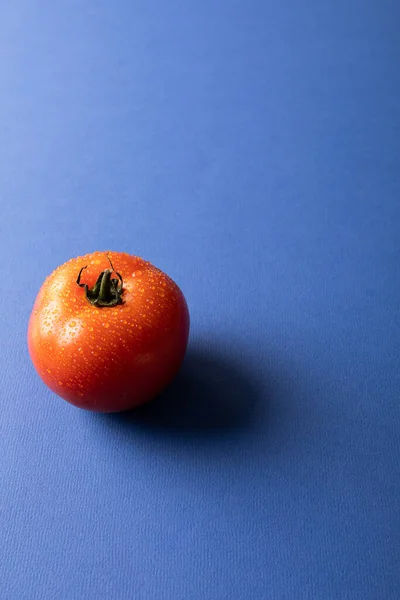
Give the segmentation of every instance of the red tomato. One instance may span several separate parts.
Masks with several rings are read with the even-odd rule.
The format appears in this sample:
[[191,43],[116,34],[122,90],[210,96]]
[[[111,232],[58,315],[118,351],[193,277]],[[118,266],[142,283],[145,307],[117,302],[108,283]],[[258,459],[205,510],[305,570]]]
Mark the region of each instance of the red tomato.
[[151,400],[173,379],[180,367],[186,350],[189,331],[189,314],[185,299],[180,289],[166,274],[140,258],[123,253],[97,252],[76,258],[60,266],[46,279],[39,292],[30,319],[28,331],[28,347],[34,366],[48,387],[67,401],[81,408],[103,412],[117,412],[137,406]]

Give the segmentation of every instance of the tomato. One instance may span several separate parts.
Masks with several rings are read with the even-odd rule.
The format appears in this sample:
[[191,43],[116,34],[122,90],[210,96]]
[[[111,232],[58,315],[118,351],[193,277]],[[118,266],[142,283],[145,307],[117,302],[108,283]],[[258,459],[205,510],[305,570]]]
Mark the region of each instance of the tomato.
[[161,271],[145,260],[125,253],[109,252],[97,252],[70,260],[60,266],[46,279],[39,292],[30,318],[28,330],[28,348],[35,368],[46,385],[58,395],[78,407],[101,412],[117,412],[138,406],[152,399],[169,384],[180,368],[187,346],[189,331],[189,313],[185,298],[176,283]]

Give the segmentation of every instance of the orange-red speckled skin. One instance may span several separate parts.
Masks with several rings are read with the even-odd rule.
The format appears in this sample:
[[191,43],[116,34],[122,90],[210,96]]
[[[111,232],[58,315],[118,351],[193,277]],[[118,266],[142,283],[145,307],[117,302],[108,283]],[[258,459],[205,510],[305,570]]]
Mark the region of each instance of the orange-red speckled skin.
[[165,274],[143,259],[123,253],[108,252],[114,267],[123,277],[123,304],[112,307],[95,307],[86,299],[84,290],[77,285],[76,280],[80,269],[86,265],[81,281],[92,287],[100,273],[110,266],[105,252],[95,252],[69,261],[56,269],[44,282],[35,301],[28,328],[28,348],[35,368],[46,385],[58,395],[78,407],[99,412],[117,412],[138,406],[154,398],[173,379],[180,367],[186,350],[189,332],[189,313],[185,299],[179,287]]

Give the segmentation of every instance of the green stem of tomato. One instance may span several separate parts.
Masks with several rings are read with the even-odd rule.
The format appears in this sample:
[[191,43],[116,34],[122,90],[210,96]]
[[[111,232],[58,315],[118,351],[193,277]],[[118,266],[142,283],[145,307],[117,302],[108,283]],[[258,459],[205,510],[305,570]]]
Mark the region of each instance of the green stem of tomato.
[[[91,288],[86,284],[81,282],[82,272],[88,267],[86,266],[81,268],[76,283],[84,289],[87,300],[93,305],[99,307],[112,307],[122,303],[123,283],[122,276],[117,272],[114,269],[110,259],[107,255],[109,261],[112,269],[107,269],[100,273],[95,285]],[[111,278],[114,272],[118,278]]]

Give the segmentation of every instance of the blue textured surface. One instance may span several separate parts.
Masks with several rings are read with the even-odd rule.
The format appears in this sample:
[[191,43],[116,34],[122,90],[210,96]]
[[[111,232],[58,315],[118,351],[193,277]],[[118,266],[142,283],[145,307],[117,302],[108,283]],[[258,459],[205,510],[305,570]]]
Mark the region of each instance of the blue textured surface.
[[[0,297],[0,455],[0,600],[247,600],[322,599],[398,600],[400,596],[400,401],[399,329],[400,199],[399,9],[396,1],[371,2],[151,1],[15,1],[0,6],[0,249],[3,292]],[[192,317],[190,348],[183,373],[165,396],[133,418],[89,414],[69,406],[45,388],[29,363],[25,338],[30,310],[42,280],[60,263],[80,253],[109,248],[139,254],[169,273],[185,291]]]

